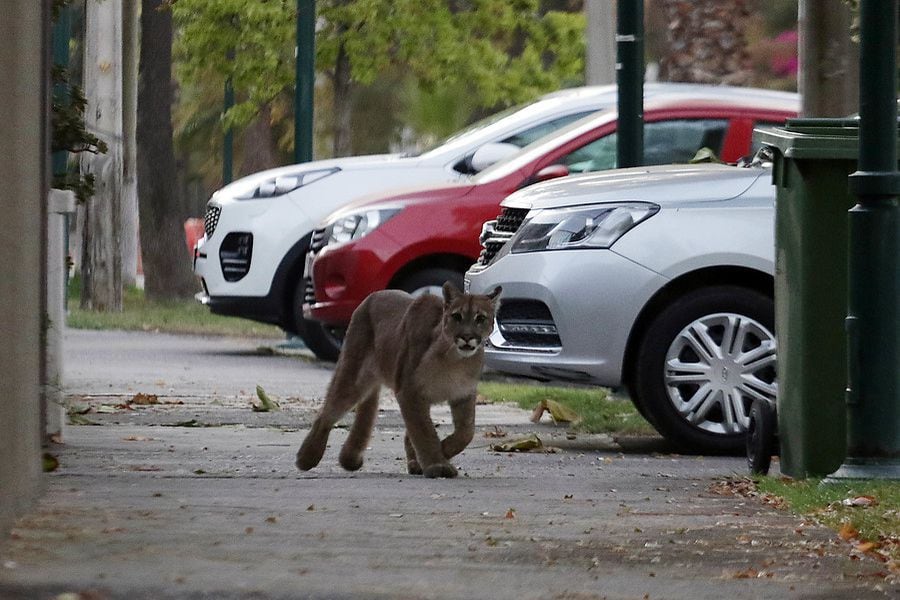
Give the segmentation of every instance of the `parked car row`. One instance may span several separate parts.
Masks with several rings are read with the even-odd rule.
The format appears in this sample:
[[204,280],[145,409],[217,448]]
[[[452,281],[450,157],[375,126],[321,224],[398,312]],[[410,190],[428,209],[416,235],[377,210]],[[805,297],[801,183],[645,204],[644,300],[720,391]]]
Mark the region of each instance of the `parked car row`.
[[[689,450],[732,450],[742,443],[753,398],[774,399],[776,391],[772,288],[774,191],[766,168],[685,164],[703,147],[731,163],[751,153],[753,127],[780,124],[798,110],[796,94],[724,87],[658,84],[645,97],[645,163],[656,166],[616,170],[615,91],[604,88],[605,108],[576,110],[516,134],[494,131],[492,137],[476,136],[522,115],[530,106],[470,130],[423,157],[471,137],[454,161],[443,161],[444,176],[411,174],[413,157],[339,159],[289,167],[244,179],[217,192],[209,202],[205,235],[195,248],[195,270],[203,283],[201,298],[215,311],[274,322],[299,335],[320,358],[335,360],[351,313],[372,291],[394,287],[414,294],[431,293],[448,280],[479,293],[500,284],[504,290],[493,333],[485,349],[487,367],[543,380],[560,379],[627,388],[636,406],[663,435]],[[531,106],[567,97],[558,93]],[[306,234],[315,213],[321,223]],[[415,181],[419,187],[388,191]]]

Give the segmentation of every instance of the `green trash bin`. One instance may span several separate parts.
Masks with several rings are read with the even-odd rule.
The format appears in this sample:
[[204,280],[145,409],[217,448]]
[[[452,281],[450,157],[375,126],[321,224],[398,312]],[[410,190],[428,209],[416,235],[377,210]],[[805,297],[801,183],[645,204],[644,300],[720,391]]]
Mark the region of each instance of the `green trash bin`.
[[848,210],[857,203],[848,188],[848,176],[857,170],[858,140],[858,121],[854,119],[792,119],[782,128],[755,131],[757,139],[774,152],[773,181],[776,186],[775,319],[778,344],[778,430],[780,441],[780,472],[796,478],[828,475],[840,467],[847,452],[845,391],[847,382],[845,321],[847,314],[848,278]]

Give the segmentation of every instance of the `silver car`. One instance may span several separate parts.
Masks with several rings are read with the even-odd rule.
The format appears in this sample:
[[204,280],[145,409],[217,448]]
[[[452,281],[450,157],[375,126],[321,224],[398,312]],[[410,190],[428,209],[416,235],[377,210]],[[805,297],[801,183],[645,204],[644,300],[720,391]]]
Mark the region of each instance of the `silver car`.
[[774,403],[777,391],[773,293],[775,192],[769,168],[700,164],[623,169],[561,179],[523,189],[504,200],[500,217],[485,224],[481,238],[485,251],[466,275],[466,285],[475,294],[503,285],[502,301],[486,353],[486,365],[496,370],[546,380],[557,379],[626,388],[638,409],[667,439],[690,451],[734,451],[743,446],[751,404],[757,397]]

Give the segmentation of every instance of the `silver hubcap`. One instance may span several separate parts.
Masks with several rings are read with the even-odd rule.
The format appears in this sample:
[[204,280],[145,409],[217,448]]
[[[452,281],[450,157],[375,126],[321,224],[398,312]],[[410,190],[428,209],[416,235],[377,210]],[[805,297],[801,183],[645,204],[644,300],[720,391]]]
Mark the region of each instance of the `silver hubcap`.
[[438,296],[442,296],[443,293],[442,286],[433,285],[429,286],[421,287],[410,292],[411,296],[416,297],[427,294]]
[[703,317],[689,324],[676,336],[667,353],[664,378],[669,398],[681,416],[691,425],[714,434],[738,434],[746,431],[749,425],[749,415],[753,400],[757,398],[764,399],[774,405],[777,392],[776,369],[776,344],[774,335],[757,321],[742,315],[730,313],[718,313]]

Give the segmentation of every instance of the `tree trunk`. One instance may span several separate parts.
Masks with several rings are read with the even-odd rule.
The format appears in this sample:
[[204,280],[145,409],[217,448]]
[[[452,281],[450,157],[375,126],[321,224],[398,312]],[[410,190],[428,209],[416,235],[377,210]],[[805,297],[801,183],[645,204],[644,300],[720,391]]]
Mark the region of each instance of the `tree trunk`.
[[858,110],[859,74],[859,62],[858,45],[851,40],[851,20],[850,9],[843,0],[799,0],[799,62],[798,85],[802,100],[801,115],[807,117],[835,117],[846,116]]
[[152,299],[169,299],[189,297],[198,287],[191,271],[190,255],[186,247],[183,224],[188,216],[177,190],[171,110],[173,101],[172,66],[172,14],[164,0],[142,0],[137,119],[137,165],[141,244],[146,296]]
[[752,75],[747,50],[746,29],[749,13],[745,0],[656,0],[668,23],[667,37],[669,52],[660,60],[660,80],[667,81],[741,85],[749,83]]
[[82,168],[95,176],[95,195],[85,203],[82,252],[82,307],[102,311],[122,311],[122,161],[122,82],[121,3],[89,0],[86,5],[86,22],[84,80],[92,83],[86,90],[85,126],[108,143],[107,154],[86,157],[82,161]]
[[339,48],[333,80],[333,101],[334,123],[333,153],[335,157],[347,156],[351,154],[352,148],[352,109],[350,61],[342,43]]
[[273,142],[271,122],[271,106],[267,104],[261,108],[258,115],[244,130],[242,134],[242,160],[238,175],[243,176],[251,174],[278,166],[279,162],[277,160]]

